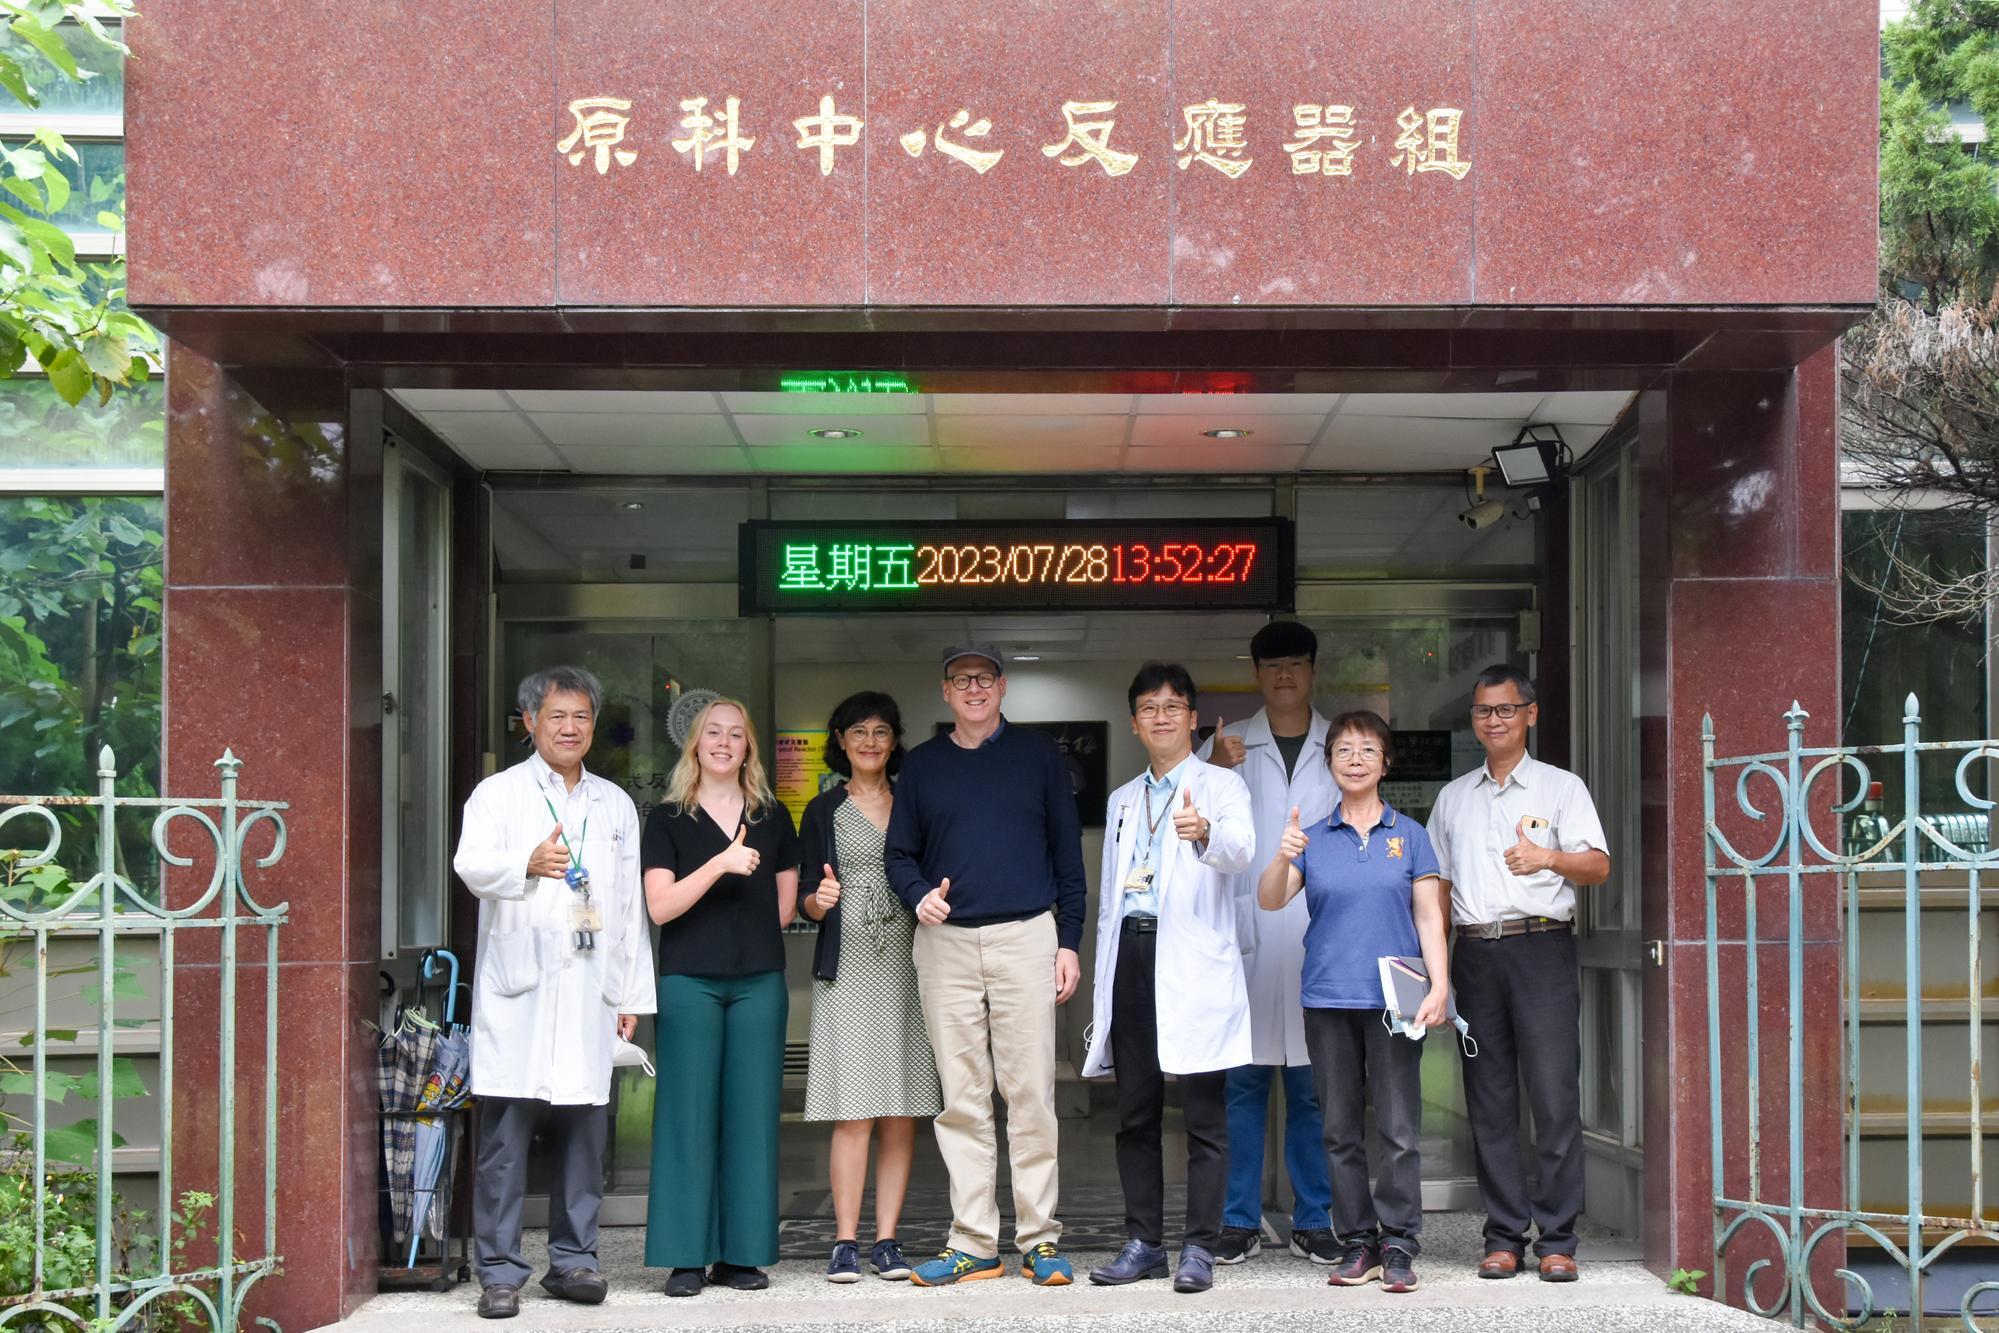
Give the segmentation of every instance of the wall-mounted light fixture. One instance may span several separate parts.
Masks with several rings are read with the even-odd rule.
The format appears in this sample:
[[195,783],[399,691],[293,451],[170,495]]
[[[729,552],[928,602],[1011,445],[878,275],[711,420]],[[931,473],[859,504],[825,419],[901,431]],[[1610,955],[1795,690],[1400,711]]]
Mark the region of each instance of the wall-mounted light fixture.
[[1521,429],[1511,444],[1493,449],[1492,460],[1506,487],[1513,488],[1535,487],[1557,483],[1565,477],[1572,462],[1572,455],[1557,426],[1550,424],[1529,424]]

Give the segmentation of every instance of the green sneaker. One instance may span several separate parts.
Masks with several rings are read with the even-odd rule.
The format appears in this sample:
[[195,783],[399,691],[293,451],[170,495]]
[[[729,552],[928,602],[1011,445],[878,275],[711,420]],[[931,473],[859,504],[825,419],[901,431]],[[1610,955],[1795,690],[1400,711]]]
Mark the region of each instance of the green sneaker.
[[947,1248],[939,1253],[937,1257],[916,1267],[909,1277],[914,1286],[939,1287],[965,1281],[981,1280],[1001,1276],[1004,1270],[1002,1262],[997,1258],[980,1258],[963,1251]]
[[1072,1284],[1074,1277],[1073,1267],[1052,1242],[1044,1242],[1037,1245],[1023,1256],[1022,1275],[1038,1286],[1062,1286]]

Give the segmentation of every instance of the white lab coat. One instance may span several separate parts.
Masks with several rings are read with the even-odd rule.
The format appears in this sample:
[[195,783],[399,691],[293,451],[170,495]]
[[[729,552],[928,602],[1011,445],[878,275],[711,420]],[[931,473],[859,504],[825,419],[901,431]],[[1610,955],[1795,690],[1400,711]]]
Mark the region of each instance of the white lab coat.
[[[470,1085],[477,1096],[533,1099],[558,1104],[607,1104],[616,1021],[620,1014],[655,1012],[656,980],[640,875],[640,828],[634,803],[619,787],[586,771],[573,794],[538,755],[481,781],[468,801],[453,869],[480,901],[472,1001]],[[551,802],[590,877],[592,901],[604,918],[593,951],[579,951],[572,942],[573,891],[561,879],[527,878],[528,857],[553,827]]]
[[[1248,790],[1236,773],[1192,759],[1183,774],[1182,789],[1193,792],[1196,809],[1211,822],[1205,855],[1173,831],[1169,812],[1160,831],[1162,855],[1155,879],[1160,925],[1156,947],[1156,1015],[1161,1070],[1178,1074],[1218,1071],[1248,1063],[1251,1055],[1249,1000],[1235,930],[1229,880],[1254,865],[1256,845]],[[1083,1074],[1090,1078],[1112,1073],[1110,1050],[1113,988],[1126,896],[1121,889],[1135,858],[1145,814],[1143,774],[1118,789],[1109,799],[1100,884],[1093,1013]],[[1172,799],[1177,810],[1183,798],[1177,790]]]
[[[1300,1066],[1310,1064],[1303,1027],[1302,972],[1308,912],[1302,892],[1276,913],[1259,910],[1256,901],[1257,879],[1278,845],[1291,807],[1299,807],[1304,828],[1331,814],[1336,789],[1323,752],[1330,722],[1314,708],[1307,738],[1294,774],[1287,775],[1264,709],[1245,721],[1222,728],[1219,733],[1242,737],[1247,751],[1243,762],[1235,771],[1250,791],[1259,858],[1232,882],[1238,940],[1244,957],[1251,1009],[1253,1054],[1249,1064]],[[1205,759],[1213,747],[1212,739],[1200,752]]]

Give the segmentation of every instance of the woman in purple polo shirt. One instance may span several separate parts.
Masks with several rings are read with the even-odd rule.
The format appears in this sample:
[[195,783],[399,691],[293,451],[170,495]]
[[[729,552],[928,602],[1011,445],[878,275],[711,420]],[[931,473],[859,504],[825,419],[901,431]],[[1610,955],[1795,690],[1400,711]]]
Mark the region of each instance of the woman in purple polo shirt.
[[[1263,910],[1280,910],[1303,890],[1308,909],[1302,992],[1307,1045],[1325,1124],[1325,1143],[1333,1186],[1332,1224],[1346,1249],[1328,1284],[1351,1287],[1379,1279],[1387,1292],[1414,1291],[1421,1215],[1421,1044],[1388,1028],[1378,962],[1383,956],[1420,957],[1433,984],[1413,1021],[1427,1030],[1445,1022],[1448,996],[1447,910],[1436,858],[1423,825],[1400,815],[1381,798],[1380,785],[1394,757],[1389,725],[1372,711],[1357,710],[1334,717],[1327,731],[1326,756],[1340,793],[1330,817],[1302,830],[1294,807],[1274,857],[1259,877],[1258,900]],[[1383,1147],[1381,1173],[1370,1190],[1362,1125],[1369,1096]]]

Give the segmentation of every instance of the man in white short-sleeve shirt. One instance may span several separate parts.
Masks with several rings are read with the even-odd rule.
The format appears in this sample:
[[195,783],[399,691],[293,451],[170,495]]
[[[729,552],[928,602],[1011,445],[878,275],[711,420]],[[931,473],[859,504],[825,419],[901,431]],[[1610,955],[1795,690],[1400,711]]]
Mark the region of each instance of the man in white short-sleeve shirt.
[[[1427,823],[1458,931],[1450,969],[1458,1006],[1478,1047],[1464,1062],[1464,1087],[1486,1220],[1481,1278],[1510,1278],[1521,1269],[1531,1232],[1542,1281],[1573,1281],[1577,1276],[1575,1223],[1583,1204],[1584,1159],[1580,1114],[1580,991],[1573,930],[1577,887],[1603,883],[1612,869],[1601,824],[1587,789],[1577,776],[1527,755],[1528,735],[1539,718],[1534,686],[1525,674],[1503,663],[1481,671],[1473,692],[1473,727],[1487,756],[1485,764],[1445,786]],[[1534,1117],[1539,1180],[1530,1195],[1520,1157],[1519,1101],[1522,1082]]]

